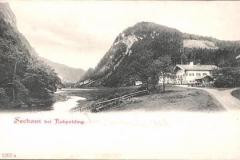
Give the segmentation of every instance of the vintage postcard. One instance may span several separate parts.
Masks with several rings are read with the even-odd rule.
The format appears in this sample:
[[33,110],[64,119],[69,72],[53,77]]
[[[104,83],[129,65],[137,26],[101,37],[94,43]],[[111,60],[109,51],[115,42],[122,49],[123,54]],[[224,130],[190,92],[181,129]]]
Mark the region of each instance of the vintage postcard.
[[133,159],[240,159],[240,28],[240,1],[76,1],[19,0],[0,1],[0,159]]

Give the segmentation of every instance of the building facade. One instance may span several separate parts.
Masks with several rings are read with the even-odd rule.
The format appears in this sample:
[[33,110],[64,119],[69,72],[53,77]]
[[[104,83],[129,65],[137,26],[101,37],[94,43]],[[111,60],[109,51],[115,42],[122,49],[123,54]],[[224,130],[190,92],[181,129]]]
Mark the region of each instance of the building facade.
[[194,63],[192,62],[188,65],[176,65],[175,69],[174,67],[174,71],[176,74],[175,83],[178,84],[193,84],[197,82],[197,80],[203,79],[203,78],[207,76],[212,77],[213,70],[217,69],[218,67],[214,65],[199,65],[201,64],[194,65]]
[[165,75],[164,78],[164,80],[162,76],[159,77],[159,84],[162,84],[164,82],[166,84],[175,84],[175,77],[174,79],[175,75],[171,74],[167,74],[169,75]]

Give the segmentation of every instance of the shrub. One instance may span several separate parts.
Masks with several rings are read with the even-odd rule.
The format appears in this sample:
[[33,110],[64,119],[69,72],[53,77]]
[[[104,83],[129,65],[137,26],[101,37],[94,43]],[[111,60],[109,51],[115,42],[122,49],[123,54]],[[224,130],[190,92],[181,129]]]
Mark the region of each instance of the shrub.
[[7,103],[9,100],[9,98],[4,88],[0,88],[0,103]]
[[239,87],[240,85],[240,68],[238,67],[226,67],[219,70],[217,70],[213,73],[215,74],[215,79],[214,86],[217,87]]

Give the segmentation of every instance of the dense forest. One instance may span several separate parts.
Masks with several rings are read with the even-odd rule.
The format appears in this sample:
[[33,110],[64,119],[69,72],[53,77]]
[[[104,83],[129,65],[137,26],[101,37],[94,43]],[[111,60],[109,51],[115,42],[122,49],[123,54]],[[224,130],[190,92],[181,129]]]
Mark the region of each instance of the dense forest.
[[239,87],[240,85],[240,61],[239,57],[240,53],[240,41],[224,41],[209,37],[205,37],[196,35],[188,34],[184,34],[184,39],[208,41],[213,42],[216,47],[215,49],[203,48],[189,48],[185,47],[184,50],[183,54],[181,56],[181,60],[183,64],[187,63],[191,61],[195,62],[197,64],[213,64],[219,67],[219,69],[214,71],[214,80],[215,78],[214,86],[217,87]]
[[191,48],[185,46],[183,49],[184,49],[182,56],[181,54],[182,63],[187,63],[190,61],[194,61],[195,63],[206,64],[212,64],[216,65],[220,67],[235,67],[239,65],[239,61],[235,58],[240,55],[240,41],[225,41],[216,39],[211,37],[207,37],[190,34],[184,33],[183,36],[184,40],[190,40],[207,41],[211,42],[217,47],[213,49],[211,48],[200,48],[195,47]]
[[56,90],[59,84],[61,86],[61,81],[53,70],[42,61],[38,57],[34,50],[30,45],[23,35],[17,30],[15,17],[10,8],[8,4],[0,4],[0,70],[0,108],[27,107],[39,106],[46,107],[50,106],[54,102],[53,94]]

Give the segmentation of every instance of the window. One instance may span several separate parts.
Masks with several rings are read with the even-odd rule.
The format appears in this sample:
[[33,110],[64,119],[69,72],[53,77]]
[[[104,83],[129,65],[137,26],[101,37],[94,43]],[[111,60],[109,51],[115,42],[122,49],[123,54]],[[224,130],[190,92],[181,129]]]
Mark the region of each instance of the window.
[[201,76],[201,73],[196,73],[197,76]]
[[203,73],[203,76],[207,75],[207,73]]

